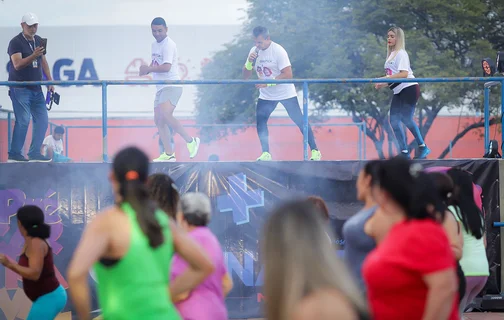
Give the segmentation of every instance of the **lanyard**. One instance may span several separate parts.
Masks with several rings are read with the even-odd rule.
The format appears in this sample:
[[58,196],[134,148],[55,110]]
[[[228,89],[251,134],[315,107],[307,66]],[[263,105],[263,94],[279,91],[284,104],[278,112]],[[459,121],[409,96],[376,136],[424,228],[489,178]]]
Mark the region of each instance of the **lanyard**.
[[22,34],[24,39],[27,41],[33,53],[35,48],[36,43],[35,40],[35,36],[33,40],[33,46],[32,43],[24,36],[26,35]]

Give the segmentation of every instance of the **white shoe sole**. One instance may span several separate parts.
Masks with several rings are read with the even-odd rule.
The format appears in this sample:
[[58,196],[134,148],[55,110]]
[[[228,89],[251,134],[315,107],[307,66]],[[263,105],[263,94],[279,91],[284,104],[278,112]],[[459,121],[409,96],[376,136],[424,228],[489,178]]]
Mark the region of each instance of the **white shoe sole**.
[[7,159],[7,163],[28,163],[28,161],[21,161],[9,159],[8,161]]
[[176,159],[174,158],[167,160],[162,160],[154,159],[153,162],[176,162]]
[[200,138],[196,138],[198,137],[194,138],[194,139],[196,142],[196,146],[193,154],[190,155],[190,159],[193,159],[198,153],[200,145]]
[[30,160],[27,162],[33,162],[31,163],[35,162],[39,162],[40,163],[44,162],[48,163],[46,162],[51,162],[52,160],[53,159],[49,160]]

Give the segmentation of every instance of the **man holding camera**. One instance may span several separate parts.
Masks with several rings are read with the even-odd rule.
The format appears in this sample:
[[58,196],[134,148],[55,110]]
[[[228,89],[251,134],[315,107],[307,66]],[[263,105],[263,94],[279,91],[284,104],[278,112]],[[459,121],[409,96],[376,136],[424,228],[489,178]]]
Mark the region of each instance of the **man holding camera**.
[[[13,108],[15,116],[15,122],[12,140],[9,152],[8,162],[25,162],[29,161],[38,162],[48,162],[52,159],[41,155],[40,151],[48,125],[48,113],[46,107],[44,95],[40,86],[12,86],[9,91],[9,95],[13,104]],[[9,81],[18,81],[22,82],[35,81],[42,81],[42,71],[46,76],[48,81],[52,80],[48,63],[45,57],[45,53],[46,40],[36,35],[39,21],[36,15],[32,13],[27,13],[21,19],[22,32],[11,40],[8,47],[8,53],[10,58],[9,69]],[[31,145],[28,154],[28,160],[23,156],[22,151],[29,125],[30,119],[30,114],[33,119],[33,132]],[[54,88],[49,85],[48,90],[54,93]]]

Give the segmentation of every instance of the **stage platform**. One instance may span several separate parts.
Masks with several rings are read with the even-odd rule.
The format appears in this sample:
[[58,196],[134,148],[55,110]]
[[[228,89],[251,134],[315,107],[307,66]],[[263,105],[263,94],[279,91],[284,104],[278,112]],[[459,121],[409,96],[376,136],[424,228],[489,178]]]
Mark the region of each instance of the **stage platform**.
[[[227,265],[233,276],[234,288],[226,301],[231,319],[260,318],[262,306],[265,298],[262,293],[262,274],[258,258],[258,240],[262,224],[268,211],[281,201],[292,198],[313,195],[321,196],[328,204],[335,233],[340,234],[343,222],[361,208],[361,204],[357,202],[355,185],[358,172],[366,161],[307,162],[220,162],[160,163],[152,164],[152,173],[161,172],[169,174],[175,181],[181,192],[196,191],[208,194],[212,200],[214,213],[210,226],[220,240],[224,250]],[[17,209],[24,204],[37,204],[45,210],[47,220],[52,226],[52,234],[49,242],[54,249],[57,272],[62,283],[67,286],[65,279],[66,268],[84,227],[100,210],[113,204],[112,190],[108,179],[111,164],[101,163],[73,163],[65,164],[43,163],[0,163],[0,251],[15,259],[20,252],[22,241],[17,230],[15,215]],[[493,159],[461,159],[457,160],[427,160],[418,162],[430,170],[441,170],[451,167],[461,167],[473,173],[475,183],[481,190],[487,230],[488,252],[492,274],[485,290],[492,295],[501,291],[500,278],[501,247],[500,229],[491,227],[493,222],[501,221],[500,202],[500,184],[504,179],[504,162]],[[1,268],[0,273],[6,273],[0,282],[0,310],[0,320],[7,319],[9,315],[22,314],[28,311],[30,303],[19,288],[20,284],[14,274]],[[336,242],[343,248],[345,240],[337,236]],[[74,312],[70,302],[64,312]],[[94,289],[95,283],[90,275],[89,283]],[[94,308],[97,309],[96,299],[93,299]]]

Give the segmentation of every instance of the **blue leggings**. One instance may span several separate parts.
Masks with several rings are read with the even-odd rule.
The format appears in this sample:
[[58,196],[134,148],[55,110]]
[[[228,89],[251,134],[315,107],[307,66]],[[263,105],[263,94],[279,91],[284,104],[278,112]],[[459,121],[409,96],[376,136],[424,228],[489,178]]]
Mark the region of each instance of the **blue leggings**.
[[418,145],[423,145],[424,141],[419,129],[413,118],[416,105],[420,95],[419,85],[414,85],[405,88],[400,91],[400,93],[394,95],[392,99],[390,110],[390,123],[400,149],[400,151],[408,151],[407,136],[402,124],[403,123],[414,136]]
[[54,320],[58,315],[64,308],[67,302],[67,294],[64,288],[60,285],[57,289],[49,293],[39,297],[32,305],[31,309],[26,320]]

